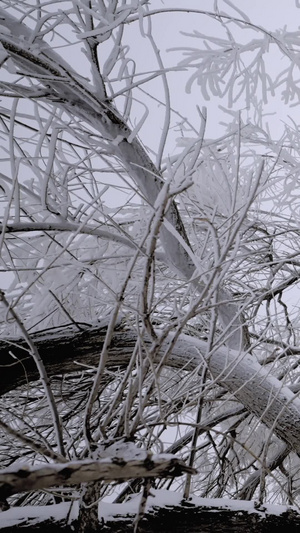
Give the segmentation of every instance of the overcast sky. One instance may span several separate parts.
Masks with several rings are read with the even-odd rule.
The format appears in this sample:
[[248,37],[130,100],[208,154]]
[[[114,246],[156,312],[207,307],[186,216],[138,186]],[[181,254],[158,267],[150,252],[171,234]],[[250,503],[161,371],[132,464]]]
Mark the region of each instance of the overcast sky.
[[[225,31],[220,24],[208,16],[189,13],[154,15],[152,25],[155,38],[161,51],[165,66],[169,67],[175,65],[184,57],[180,51],[169,51],[175,47],[202,47],[204,43],[199,39],[183,36],[181,32],[191,33],[195,30],[205,34],[225,38]],[[220,110],[219,105],[227,107],[227,99],[212,98],[209,102],[204,99],[200,89],[195,82],[190,94],[186,94],[185,88],[187,79],[194,71],[190,70],[182,73],[169,73],[168,78],[172,93],[172,105],[192,120],[197,128],[198,124],[195,109],[197,104],[200,108],[205,105],[208,110],[208,123],[206,132],[209,137],[215,137],[223,131],[219,124],[225,118]],[[252,22],[273,32],[277,29],[286,27],[287,31],[299,31],[300,17],[300,11],[294,0],[281,1],[277,0],[232,0],[236,5],[247,14]],[[264,105],[264,111],[271,114],[268,120],[275,137],[279,137],[282,130],[282,122],[289,121],[288,116],[291,112],[290,108],[282,103],[280,95],[275,98],[270,98],[269,103]],[[177,8],[187,7],[212,11],[216,10],[216,2],[212,0],[185,0],[151,0],[149,9],[162,8]],[[140,60],[142,66],[141,70],[150,70],[155,67],[155,62],[142,38],[138,38],[138,50],[136,51],[137,38],[133,27],[129,27],[128,38],[134,52]],[[287,67],[288,63],[275,45],[271,45],[270,50],[266,57],[266,69],[274,78],[282,70]],[[249,29],[241,30],[231,24],[229,29],[234,32],[234,37],[241,43],[263,38],[263,34]],[[145,143],[153,147],[153,131],[151,125],[153,121],[153,128],[157,128],[157,118],[154,114],[151,121],[151,114],[147,121],[147,126],[142,133]],[[226,1],[220,0],[218,4],[219,10],[240,17],[239,13],[234,11]],[[245,109],[245,103],[242,99],[233,106],[235,110]],[[298,120],[298,107],[294,107],[292,113],[294,119]],[[163,97],[162,85],[160,81],[157,87],[158,94]],[[162,111],[160,107],[158,116],[162,117]],[[169,150],[173,150],[171,141]],[[135,31],[139,31],[137,23]],[[229,120],[228,115],[224,120]]]

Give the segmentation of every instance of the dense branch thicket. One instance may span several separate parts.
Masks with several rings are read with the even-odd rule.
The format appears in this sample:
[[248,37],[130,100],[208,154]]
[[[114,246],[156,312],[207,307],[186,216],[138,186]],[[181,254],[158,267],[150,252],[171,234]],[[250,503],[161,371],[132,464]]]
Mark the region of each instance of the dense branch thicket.
[[[214,2],[211,10],[163,5],[154,1],[85,0],[3,2],[0,8],[1,128],[0,210],[1,302],[0,467],[18,472],[21,465],[39,466],[103,460],[106,447],[125,439],[146,454],[176,454],[174,461],[182,466],[181,477],[158,474],[153,486],[180,491],[185,502],[191,494],[216,498],[257,499],[259,503],[299,504],[300,402],[299,395],[299,220],[298,183],[300,146],[298,127],[291,119],[276,138],[264,118],[264,105],[281,96],[286,107],[299,104],[298,77],[299,32],[284,30],[271,32],[253,24],[247,16],[227,1]],[[138,473],[130,480],[119,475],[106,484],[101,477],[79,478],[67,488],[47,484],[8,491],[3,496],[5,506],[47,505],[59,501],[80,500],[79,532],[98,527],[97,502],[107,497],[121,503],[135,492],[143,492],[139,512],[141,518],[151,486]],[[201,100],[218,100],[232,119],[213,140],[207,133],[211,109],[194,105],[195,86],[201,89]],[[268,60],[283,56],[284,69],[276,74],[268,73]],[[170,23],[169,53],[164,52],[162,27]],[[175,20],[189,27],[178,40]],[[209,28],[207,35],[191,28],[195,21]],[[183,82],[187,93],[175,104]],[[198,112],[187,118],[189,105]],[[124,481],[117,489],[113,481]]]

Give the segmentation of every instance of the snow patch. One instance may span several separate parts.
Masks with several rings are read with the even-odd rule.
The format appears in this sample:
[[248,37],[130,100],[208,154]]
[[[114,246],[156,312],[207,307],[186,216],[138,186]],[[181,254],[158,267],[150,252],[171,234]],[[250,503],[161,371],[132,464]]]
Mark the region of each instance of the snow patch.
[[[19,526],[26,522],[33,525],[46,520],[59,521],[65,520],[71,507],[69,522],[74,521],[78,516],[78,502],[64,503],[47,506],[37,506],[15,507],[1,513],[1,520],[0,529],[7,528],[18,525]],[[270,514],[278,516],[291,509],[297,512],[298,510],[294,507],[284,505],[264,504],[261,509],[256,509],[254,501],[231,500],[223,498],[215,498],[211,499],[196,497],[191,497],[188,501],[189,505],[193,505],[196,507],[209,507],[216,510],[223,509],[235,511],[241,511],[266,515]],[[121,520],[125,515],[135,515],[138,511],[141,495],[139,494],[131,497],[127,502],[120,504],[102,501],[99,505],[99,518],[105,521]],[[152,495],[147,499],[146,512],[154,508],[168,508],[182,505],[182,494],[165,490],[151,490]]]
[[[66,519],[70,506],[70,502],[46,506],[36,506],[14,507],[1,513],[0,526],[0,530],[3,528],[7,528],[15,526],[21,526],[23,523],[28,522],[32,525],[48,520],[59,521]],[[78,502],[73,502],[69,520],[72,521],[78,517]]]

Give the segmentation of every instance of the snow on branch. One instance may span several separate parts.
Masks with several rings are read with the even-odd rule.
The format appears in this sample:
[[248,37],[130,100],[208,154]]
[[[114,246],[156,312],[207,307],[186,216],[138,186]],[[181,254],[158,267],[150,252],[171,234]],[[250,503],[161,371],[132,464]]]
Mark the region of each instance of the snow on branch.
[[[160,172],[149,157],[147,152],[127,124],[114,105],[97,97],[91,85],[74,72],[72,68],[68,68],[64,60],[42,39],[36,40],[33,47],[30,43],[31,32],[25,24],[10,16],[6,19],[4,11],[0,7],[0,18],[8,31],[0,35],[0,42],[12,59],[17,67],[24,71],[48,90],[47,95],[41,98],[50,103],[54,103],[73,117],[77,117],[97,130],[106,141],[108,149],[113,156],[119,159],[131,178],[135,181],[138,191],[145,199],[148,204],[153,207],[162,189],[164,181]],[[186,231],[175,202],[170,200],[160,232],[160,239],[172,269],[184,276],[186,280],[190,281],[196,273],[197,265],[192,259],[193,255],[190,251],[190,244]],[[219,293],[220,300],[219,305],[220,320],[227,334],[227,345],[238,350],[243,344],[242,323],[238,307],[232,302],[232,296],[223,289]],[[197,281],[198,290],[202,290],[203,286]],[[27,44],[24,49],[24,39]],[[19,35],[23,36],[21,41]]]
[[0,473],[0,500],[4,501],[10,496],[19,492],[29,491],[49,488],[55,486],[75,485],[85,482],[97,481],[101,480],[108,483],[112,482],[122,482],[129,479],[177,477],[185,473],[196,474],[196,470],[188,466],[181,460],[170,454],[153,455],[149,452],[144,451],[139,454],[143,458],[135,459],[125,459],[119,456],[95,460],[72,461],[68,463],[34,467],[22,466],[4,469]]
[[[300,454],[300,400],[292,391],[260,365],[251,354],[230,349],[222,345],[209,350],[207,342],[181,333],[173,346],[173,334],[169,334],[156,348],[153,358],[154,362],[159,364],[172,344],[172,348],[165,362],[166,366],[188,370],[193,370],[205,361],[213,379],[221,385],[243,404],[248,411],[256,416],[271,429],[296,452]],[[99,361],[99,355],[104,343],[107,326],[104,322],[97,327],[89,328],[79,332],[71,328],[61,328],[53,332],[38,333],[33,338],[49,376],[68,373],[80,370],[84,364],[94,365]],[[0,388],[0,395],[19,386],[39,378],[34,363],[26,349],[23,341],[19,339],[8,339],[0,343],[2,355],[2,384]],[[108,368],[123,367],[129,363],[137,338],[137,332],[120,323],[112,337],[106,364]],[[151,350],[151,341],[145,336],[143,340],[144,346]]]

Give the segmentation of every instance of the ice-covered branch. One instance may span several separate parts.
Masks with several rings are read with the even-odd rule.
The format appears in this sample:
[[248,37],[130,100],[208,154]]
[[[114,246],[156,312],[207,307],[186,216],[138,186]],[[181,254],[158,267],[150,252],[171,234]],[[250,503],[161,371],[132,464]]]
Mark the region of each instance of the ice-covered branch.
[[[197,338],[182,334],[177,341],[165,364],[173,368],[183,368],[190,371],[198,367],[205,360],[212,377],[242,403],[249,412],[255,415],[271,429],[296,452],[300,453],[299,433],[300,429],[300,399],[257,362],[252,355],[236,351],[221,345],[208,352],[207,342]],[[73,372],[81,369],[83,365],[96,365],[99,360],[99,353],[104,343],[107,325],[89,328],[79,333],[72,328],[61,328],[56,331],[36,334],[33,338],[49,376]],[[0,395],[18,386],[39,378],[34,364],[21,339],[8,339],[0,342],[2,375]],[[108,354],[107,367],[126,366],[130,359],[137,340],[137,335],[135,331],[120,325],[113,335]],[[156,354],[156,363],[160,362],[173,338],[171,333],[160,345]],[[151,342],[145,337],[144,346],[150,348]]]
[[[47,87],[48,93],[44,98],[49,102],[53,102],[69,113],[88,123],[101,133],[110,144],[110,151],[121,160],[122,164],[136,183],[139,191],[150,205],[154,206],[157,197],[163,185],[163,180],[159,170],[155,166],[137,137],[133,137],[131,130],[112,104],[98,100],[91,86],[66,65],[65,61],[41,39],[36,39],[34,45],[30,44],[31,31],[22,23],[10,15],[6,17],[6,12],[0,8],[0,18],[7,31],[0,36],[0,41],[15,63],[17,67],[26,72]],[[195,273],[197,266],[188,252],[190,246],[189,241],[175,202],[171,200],[169,208],[165,216],[166,223],[162,225],[160,236],[163,246],[168,257],[168,262],[189,281]],[[223,289],[219,309],[221,321],[228,331],[227,342],[232,348],[239,349],[242,344],[242,325],[238,308],[232,303],[228,303],[233,299]],[[24,38],[28,44],[27,49],[24,45]]]
[[22,222],[16,223],[0,224],[0,232],[12,233],[44,231],[45,232],[75,232],[78,234],[85,234],[97,236],[109,241],[120,243],[133,249],[137,249],[138,245],[125,236],[106,229],[103,229],[86,224],[82,224],[72,223],[68,221],[62,222]]

